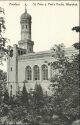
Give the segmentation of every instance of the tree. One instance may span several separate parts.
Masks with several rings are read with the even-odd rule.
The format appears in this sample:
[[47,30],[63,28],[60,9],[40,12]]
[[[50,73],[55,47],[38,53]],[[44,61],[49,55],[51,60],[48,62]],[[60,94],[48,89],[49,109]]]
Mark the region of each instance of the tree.
[[9,110],[7,117],[8,116],[9,121],[15,122],[14,121],[16,122],[21,121],[21,122],[26,118],[28,114],[25,106],[21,105],[17,105],[13,107],[8,108],[10,109]]
[[6,72],[3,72],[3,70],[0,70],[0,103],[1,103],[3,95],[4,95],[4,93],[6,86],[7,76]]
[[8,39],[6,38],[4,38],[3,33],[4,33],[6,28],[5,25],[5,21],[4,17],[5,13],[4,14],[4,9],[0,7],[0,13],[4,15],[2,16],[1,14],[0,19],[0,61],[2,65],[2,60],[4,56],[4,54],[5,56],[8,51],[5,47],[5,43],[6,43]]
[[63,45],[59,45],[57,46],[56,44],[54,51],[55,51],[55,55],[54,55],[56,59],[56,61],[51,64],[53,69],[54,70],[58,70],[58,73],[51,79],[52,85],[51,85],[53,89],[56,89],[55,93],[53,95],[52,102],[53,106],[53,110],[54,114],[58,115],[60,119],[66,122],[65,124],[69,124],[73,121],[77,119],[79,119],[79,59],[78,55],[73,56],[70,61],[67,56],[66,58],[65,51]]
[[42,88],[40,84],[35,84],[34,99],[34,100],[36,107],[41,107],[43,104],[43,92]]
[[76,26],[71,29],[77,31],[75,32],[80,32],[80,26]]
[[[73,32],[75,29],[76,32],[80,32],[80,26],[76,26],[72,28]],[[74,43],[73,46],[78,49],[80,49],[80,40],[79,43]]]
[[[7,109],[5,105],[4,104],[4,95],[6,87],[7,82],[6,84],[7,79],[7,75],[5,71],[4,73],[3,70],[0,70],[0,117],[4,115],[5,113],[5,109],[6,111],[7,112],[6,108]],[[6,101],[7,101],[7,100],[6,99]]]
[[73,45],[76,49],[80,49],[80,43],[74,43]]
[[34,103],[34,110],[33,108],[34,112],[34,115],[38,115],[36,116],[41,115],[41,113],[44,103],[43,93],[43,89],[42,89],[41,85],[36,83],[35,86],[33,97]]
[[4,97],[3,101],[4,103],[9,105],[9,94],[7,88],[4,93]]
[[28,104],[28,93],[26,89],[25,83],[24,82],[24,86],[23,86],[21,98],[22,102],[24,105]]

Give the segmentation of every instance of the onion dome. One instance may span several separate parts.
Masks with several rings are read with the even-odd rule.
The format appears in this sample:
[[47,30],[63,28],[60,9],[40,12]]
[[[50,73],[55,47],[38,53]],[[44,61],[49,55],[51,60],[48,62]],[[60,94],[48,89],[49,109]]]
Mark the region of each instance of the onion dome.
[[22,20],[26,20],[27,19],[31,20],[31,14],[30,16],[27,12],[27,9],[25,9],[25,13],[22,14],[20,19]]

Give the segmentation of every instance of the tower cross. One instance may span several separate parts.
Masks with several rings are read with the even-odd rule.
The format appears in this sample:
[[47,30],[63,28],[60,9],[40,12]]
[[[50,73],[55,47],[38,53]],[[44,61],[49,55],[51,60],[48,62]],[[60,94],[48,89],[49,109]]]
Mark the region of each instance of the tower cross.
[[25,2],[25,12],[27,12],[27,6]]

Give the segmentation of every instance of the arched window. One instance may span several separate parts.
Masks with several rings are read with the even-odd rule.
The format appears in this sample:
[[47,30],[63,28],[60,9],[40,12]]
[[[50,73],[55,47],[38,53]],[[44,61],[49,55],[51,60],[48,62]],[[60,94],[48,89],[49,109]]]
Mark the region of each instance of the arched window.
[[48,69],[47,65],[43,64],[45,65],[42,65],[42,80],[48,80]]
[[33,68],[34,78],[34,80],[40,80],[40,73],[39,68],[36,64]]
[[32,67],[28,66],[26,68],[26,80],[31,80],[32,76],[32,73],[31,68]]

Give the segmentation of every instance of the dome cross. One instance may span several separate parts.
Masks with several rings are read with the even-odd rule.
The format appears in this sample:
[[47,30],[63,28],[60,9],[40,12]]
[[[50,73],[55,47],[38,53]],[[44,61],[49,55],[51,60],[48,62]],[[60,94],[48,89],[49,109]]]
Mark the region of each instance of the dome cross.
[[27,14],[27,6],[25,2],[25,11]]

